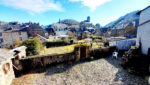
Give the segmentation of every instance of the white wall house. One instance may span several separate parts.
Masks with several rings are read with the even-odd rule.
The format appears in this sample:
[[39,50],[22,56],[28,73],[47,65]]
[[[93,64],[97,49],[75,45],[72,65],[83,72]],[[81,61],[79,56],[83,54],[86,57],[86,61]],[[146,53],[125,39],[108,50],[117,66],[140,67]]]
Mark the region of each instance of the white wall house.
[[68,35],[68,32],[67,25],[59,23],[56,23],[52,25],[51,28],[53,28],[56,34],[56,36],[61,36]]
[[27,39],[28,39],[27,32],[21,31],[1,31],[0,34],[0,45],[1,47],[5,47],[9,48],[9,47],[14,45],[14,41],[17,40],[23,41]]
[[141,49],[143,54],[147,55],[148,54],[148,50],[150,47],[150,6],[148,6],[148,7],[140,11],[138,14],[140,14],[140,18],[139,23],[137,34],[136,47],[139,47],[141,42]]
[[68,32],[67,25],[60,23],[56,23],[52,25],[51,28],[54,29],[55,32],[55,36],[49,36],[50,41],[57,40],[68,39],[68,35],[69,37]]

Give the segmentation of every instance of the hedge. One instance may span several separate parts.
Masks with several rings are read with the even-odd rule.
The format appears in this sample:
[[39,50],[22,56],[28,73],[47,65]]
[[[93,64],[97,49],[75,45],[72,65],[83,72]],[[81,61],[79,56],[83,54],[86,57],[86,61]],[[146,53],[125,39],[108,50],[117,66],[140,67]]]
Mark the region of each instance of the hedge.
[[52,41],[50,42],[46,42],[46,46],[47,48],[52,47],[63,46],[71,44],[70,43],[66,41]]

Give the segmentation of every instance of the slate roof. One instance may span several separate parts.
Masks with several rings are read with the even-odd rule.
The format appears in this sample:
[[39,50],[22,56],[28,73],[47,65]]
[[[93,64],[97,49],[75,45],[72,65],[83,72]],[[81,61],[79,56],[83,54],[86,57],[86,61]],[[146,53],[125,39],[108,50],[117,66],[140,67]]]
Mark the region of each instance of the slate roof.
[[149,8],[150,8],[150,6],[147,7],[137,13],[139,16],[141,13],[141,12]]

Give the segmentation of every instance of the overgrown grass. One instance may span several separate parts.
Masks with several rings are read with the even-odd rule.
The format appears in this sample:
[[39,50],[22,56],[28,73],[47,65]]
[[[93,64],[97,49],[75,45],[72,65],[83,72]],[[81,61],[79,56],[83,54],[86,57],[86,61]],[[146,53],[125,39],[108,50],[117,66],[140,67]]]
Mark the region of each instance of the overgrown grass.
[[68,45],[68,46],[54,47],[48,48],[44,48],[44,53],[40,53],[44,55],[45,54],[60,54],[69,53],[74,51],[74,45]]
[[[92,45],[89,43],[81,43],[77,44],[69,45],[65,46],[57,47],[46,48],[45,46],[44,50],[45,51],[40,53],[41,55],[52,54],[62,54],[69,53],[74,51],[74,47],[77,46],[83,45],[84,46],[88,46]],[[99,43],[93,43],[92,46],[92,48],[96,48],[103,47],[104,44],[101,42]]]
[[93,43],[92,48],[95,48],[104,47],[104,43],[100,42],[101,43]]

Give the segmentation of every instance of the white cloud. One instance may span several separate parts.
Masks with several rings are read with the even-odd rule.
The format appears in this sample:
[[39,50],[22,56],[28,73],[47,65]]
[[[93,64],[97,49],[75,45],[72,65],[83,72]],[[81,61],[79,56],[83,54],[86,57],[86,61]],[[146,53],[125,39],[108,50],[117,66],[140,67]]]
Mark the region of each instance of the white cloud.
[[29,12],[40,13],[50,10],[62,11],[63,10],[59,2],[55,2],[52,0],[1,0],[0,3],[1,4],[3,5],[12,7],[17,9],[21,9],[29,11]]
[[90,11],[93,11],[99,6],[107,2],[112,1],[113,0],[68,0],[72,2],[77,2],[81,1],[83,5],[88,7],[92,10]]

